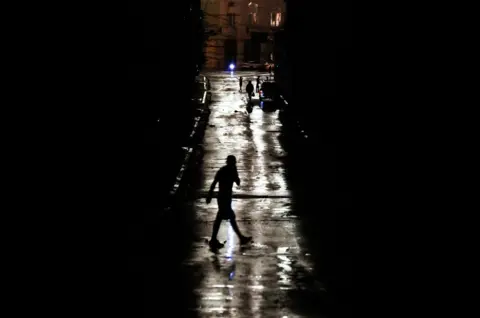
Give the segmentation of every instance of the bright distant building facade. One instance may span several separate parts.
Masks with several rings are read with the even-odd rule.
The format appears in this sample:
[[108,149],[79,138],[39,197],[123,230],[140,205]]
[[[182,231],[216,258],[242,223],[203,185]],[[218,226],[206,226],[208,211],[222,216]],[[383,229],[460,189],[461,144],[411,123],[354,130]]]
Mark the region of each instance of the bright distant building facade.
[[224,69],[231,63],[236,63],[250,61],[264,62],[273,59],[273,47],[274,33],[283,27],[285,16],[285,5],[284,0],[258,0],[254,1],[240,0],[201,0],[201,7],[204,13],[204,20],[206,31],[210,35],[206,42],[204,50],[206,59],[204,67],[211,69]]

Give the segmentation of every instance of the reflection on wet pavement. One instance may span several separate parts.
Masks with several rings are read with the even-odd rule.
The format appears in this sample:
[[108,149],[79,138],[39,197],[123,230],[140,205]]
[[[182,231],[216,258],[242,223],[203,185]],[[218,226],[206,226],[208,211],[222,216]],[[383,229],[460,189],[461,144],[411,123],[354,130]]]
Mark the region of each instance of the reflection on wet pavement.
[[[203,183],[198,190],[195,202],[196,233],[198,240],[190,257],[184,265],[202,271],[202,278],[195,290],[199,307],[191,309],[202,317],[320,317],[321,307],[302,311],[292,296],[292,292],[308,292],[319,298],[324,291],[319,282],[314,282],[309,277],[313,267],[298,230],[299,219],[292,213],[290,188],[285,176],[285,168],[281,158],[286,155],[278,140],[281,128],[277,112],[264,112],[257,105],[249,115],[245,110],[244,94],[238,91],[238,82],[229,73],[205,74],[210,78],[213,90],[210,120],[204,138]],[[239,187],[234,186],[233,206],[240,229],[247,235],[252,235],[254,242],[246,247],[241,247],[233,230],[226,220],[222,225],[218,237],[220,242],[226,241],[225,247],[216,254],[212,253],[203,241],[210,236],[217,209],[216,200],[206,205],[205,198],[216,171],[225,164],[226,156],[235,154],[241,183]],[[256,78],[257,74],[244,72],[244,83]]]

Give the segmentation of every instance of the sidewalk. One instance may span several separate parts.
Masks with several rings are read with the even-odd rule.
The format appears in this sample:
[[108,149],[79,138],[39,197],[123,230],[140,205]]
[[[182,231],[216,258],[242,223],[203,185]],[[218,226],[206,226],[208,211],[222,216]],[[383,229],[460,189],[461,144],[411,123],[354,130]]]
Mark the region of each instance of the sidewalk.
[[185,169],[188,165],[191,155],[196,145],[202,136],[201,131],[205,129],[205,122],[208,115],[208,104],[199,104],[191,103],[196,105],[190,117],[186,112],[179,114],[184,117],[182,121],[177,121],[161,113],[157,117],[149,119],[154,123],[149,123],[145,132],[142,157],[145,164],[142,166],[145,185],[145,194],[147,205],[151,208],[168,208],[169,203],[177,193],[180,188]]

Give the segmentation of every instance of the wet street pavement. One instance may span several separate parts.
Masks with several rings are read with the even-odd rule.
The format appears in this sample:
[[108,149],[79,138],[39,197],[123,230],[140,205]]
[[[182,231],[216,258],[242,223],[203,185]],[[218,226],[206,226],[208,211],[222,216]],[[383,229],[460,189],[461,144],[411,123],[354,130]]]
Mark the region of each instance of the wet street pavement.
[[[255,86],[258,73],[252,72],[240,72],[233,74],[220,72],[207,74],[212,86],[212,97],[211,112],[202,147],[203,159],[199,169],[200,178],[194,189],[195,197],[184,204],[192,210],[194,242],[188,255],[183,262],[182,272],[192,276],[192,290],[195,300],[187,311],[193,316],[204,317],[256,317],[260,318],[275,317],[326,317],[324,303],[328,291],[323,283],[313,274],[315,262],[311,255],[310,247],[301,230],[303,219],[294,208],[292,186],[287,179],[285,160],[287,153],[279,141],[282,126],[278,119],[278,111],[263,111],[257,104],[251,113],[246,112],[246,94],[239,92],[238,76],[244,76],[243,90],[250,79]],[[253,243],[246,247],[240,247],[238,239],[227,220],[222,223],[218,237],[219,241],[226,241],[225,247],[215,254],[210,251],[205,241],[210,237],[217,210],[216,198],[208,205],[205,201],[206,195],[217,170],[224,165],[227,155],[236,155],[239,176],[241,180],[240,186],[234,185],[233,209],[236,213],[238,225],[245,235],[253,236]],[[261,73],[262,79],[270,75]]]

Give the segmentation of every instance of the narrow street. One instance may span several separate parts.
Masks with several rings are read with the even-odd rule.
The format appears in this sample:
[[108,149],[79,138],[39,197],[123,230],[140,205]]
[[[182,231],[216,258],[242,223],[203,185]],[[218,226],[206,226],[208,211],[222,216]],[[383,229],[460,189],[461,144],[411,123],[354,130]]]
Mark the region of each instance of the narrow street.
[[[195,241],[187,259],[183,261],[184,272],[192,276],[195,306],[188,309],[192,316],[207,317],[256,317],[260,318],[275,317],[324,317],[323,299],[328,292],[323,283],[315,279],[312,272],[315,265],[306,240],[300,230],[302,219],[294,208],[291,185],[287,182],[284,158],[287,154],[279,142],[281,124],[278,119],[278,111],[265,111],[260,108],[256,99],[252,113],[246,112],[246,94],[239,92],[238,76],[244,76],[243,90],[250,79],[255,86],[257,74],[264,80],[267,73],[258,74],[254,72],[217,73],[206,73],[212,84],[212,97],[211,112],[203,143],[203,160],[200,169],[200,180],[194,190],[196,197],[193,202],[185,202],[193,210]],[[216,171],[223,166],[228,155],[235,155],[241,184],[233,187],[234,195],[233,206],[240,229],[246,235],[253,236],[253,243],[246,247],[240,247],[238,239],[227,220],[222,223],[218,237],[219,241],[226,241],[226,246],[215,255],[208,247],[205,240],[210,238],[213,224],[217,211],[216,198],[207,206],[205,198]]]

